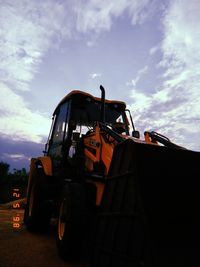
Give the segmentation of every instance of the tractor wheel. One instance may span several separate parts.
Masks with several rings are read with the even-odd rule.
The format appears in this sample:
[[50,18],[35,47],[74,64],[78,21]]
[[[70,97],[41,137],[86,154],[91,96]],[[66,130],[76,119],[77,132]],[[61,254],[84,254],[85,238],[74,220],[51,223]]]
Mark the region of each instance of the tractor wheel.
[[64,188],[60,205],[58,222],[57,229],[57,246],[59,254],[63,260],[70,260],[78,258],[80,256],[82,247],[83,239],[84,227],[86,222],[85,201],[85,194],[84,185],[77,183],[71,183]]
[[25,209],[24,218],[24,222],[26,226],[27,229],[31,232],[40,231],[44,231],[48,229],[50,221],[51,216],[51,212],[50,208],[47,204],[46,193],[46,182],[45,175],[42,169],[35,169],[33,173],[32,181],[30,185],[30,189],[27,196],[27,204]]

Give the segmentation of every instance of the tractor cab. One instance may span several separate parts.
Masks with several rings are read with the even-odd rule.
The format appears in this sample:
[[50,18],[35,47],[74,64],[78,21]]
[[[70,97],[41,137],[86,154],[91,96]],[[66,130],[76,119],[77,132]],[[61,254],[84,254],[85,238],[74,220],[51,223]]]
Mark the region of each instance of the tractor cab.
[[[51,157],[54,171],[61,170],[61,165],[66,166],[66,161],[67,162],[75,167],[78,163],[79,167],[81,159],[86,158],[87,165],[91,167],[86,167],[90,172],[93,168],[91,165],[91,159],[94,164],[102,162],[103,160],[96,156],[101,152],[102,146],[102,142],[101,137],[97,138],[97,133],[95,134],[97,125],[102,124],[111,131],[121,135],[129,135],[129,131],[130,125],[126,113],[126,105],[124,102],[107,100],[102,101],[102,98],[98,98],[84,92],[78,91],[73,91],[63,98],[56,108],[53,114],[52,125],[46,148],[46,155]],[[90,155],[90,164],[88,161],[88,152]],[[102,119],[102,111],[104,108],[104,114]],[[109,157],[111,161],[112,152]],[[113,149],[113,145],[109,145]]]

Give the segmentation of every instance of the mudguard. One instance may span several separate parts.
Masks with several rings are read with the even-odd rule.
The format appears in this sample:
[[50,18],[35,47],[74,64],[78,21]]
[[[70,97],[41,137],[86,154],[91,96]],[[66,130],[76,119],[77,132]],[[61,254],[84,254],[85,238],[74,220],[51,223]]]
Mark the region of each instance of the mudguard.
[[43,169],[45,174],[48,176],[52,176],[52,163],[51,158],[47,156],[42,156],[44,157],[32,158],[31,159],[31,160],[29,176],[28,182],[27,193],[29,192],[30,185],[32,181],[32,176],[34,175],[32,175],[35,168],[36,170],[37,166],[42,166]]
[[51,158],[47,156],[42,156],[44,157],[38,157],[37,160],[41,162],[43,169],[45,174],[49,176],[52,176],[52,162]]

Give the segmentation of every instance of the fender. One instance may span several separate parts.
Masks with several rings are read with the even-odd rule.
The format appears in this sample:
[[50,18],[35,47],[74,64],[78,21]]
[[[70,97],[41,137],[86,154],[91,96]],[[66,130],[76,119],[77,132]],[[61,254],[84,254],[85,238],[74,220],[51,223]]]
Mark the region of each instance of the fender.
[[50,157],[48,156],[42,156],[44,157],[39,157],[35,160],[39,160],[37,161],[41,162],[43,169],[45,174],[49,176],[52,176],[52,161]]
[[52,176],[52,163],[51,158],[47,156],[42,156],[44,157],[32,158],[31,157],[30,169],[28,182],[27,193],[28,194],[30,187],[30,183],[31,185],[34,170],[37,168],[37,165],[42,165],[42,167],[44,171],[45,174],[49,176]]
[[47,156],[42,156],[44,157],[32,158],[31,159],[30,170],[30,174],[32,173],[35,168],[39,165],[40,167],[41,165],[43,169],[45,174],[49,176],[52,176],[52,162],[51,158]]

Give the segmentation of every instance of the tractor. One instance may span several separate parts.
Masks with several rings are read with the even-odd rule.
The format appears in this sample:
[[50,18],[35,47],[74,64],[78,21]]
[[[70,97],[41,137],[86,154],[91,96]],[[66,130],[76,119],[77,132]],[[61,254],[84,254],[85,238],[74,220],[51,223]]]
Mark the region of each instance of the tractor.
[[[66,95],[57,106],[53,114],[50,132],[43,156],[31,159],[30,170],[27,192],[27,203],[24,215],[24,223],[30,232],[45,231],[49,226],[52,217],[57,219],[56,243],[59,255],[67,261],[78,257],[83,249],[84,243],[92,229],[93,250],[92,255],[92,266],[173,266],[171,265],[158,265],[158,244],[162,243],[158,238],[163,235],[163,242],[169,246],[172,236],[157,231],[161,225],[166,227],[165,232],[175,234],[172,216],[177,224],[181,224],[184,220],[188,222],[188,214],[194,218],[194,211],[200,198],[197,177],[200,172],[198,166],[192,167],[200,160],[200,153],[188,150],[171,142],[168,138],[156,132],[144,132],[144,141],[140,137],[140,133],[135,128],[131,114],[123,101],[105,100],[105,89],[101,85],[101,98],[95,97],[85,92],[75,90]],[[185,182],[185,177],[189,175],[193,184]],[[186,194],[189,199],[185,201]],[[123,251],[125,245],[127,251]]]

